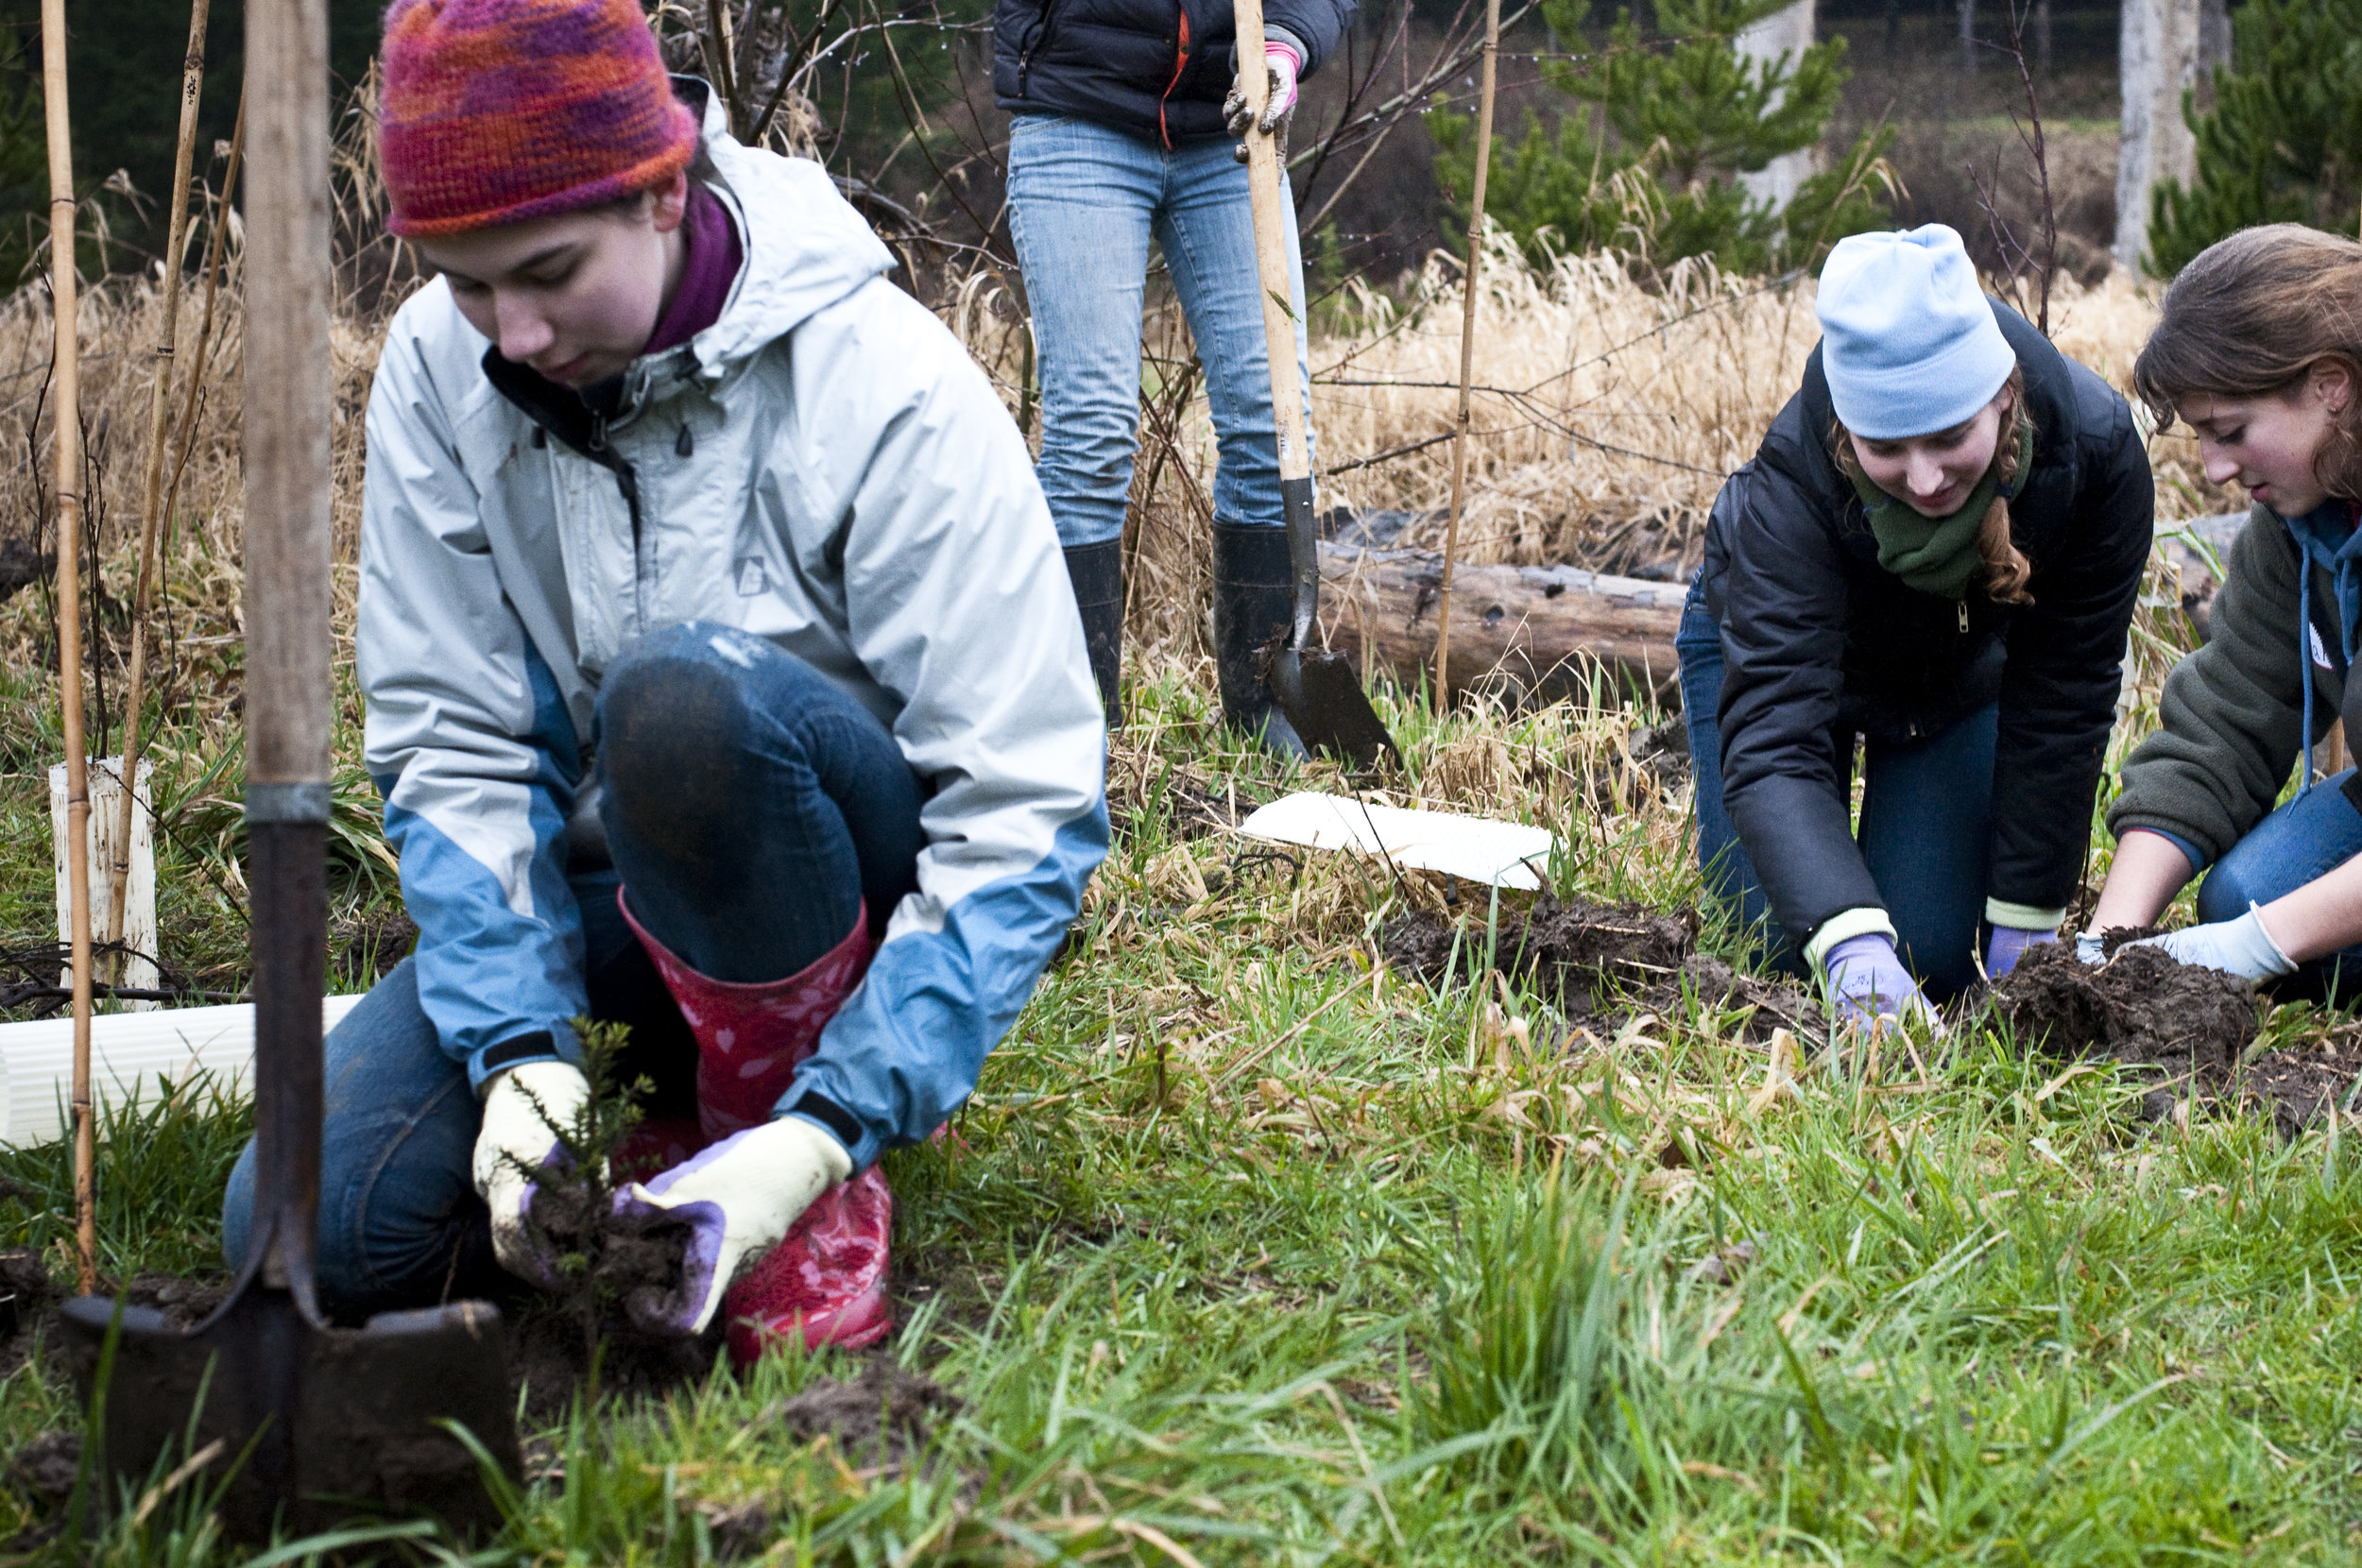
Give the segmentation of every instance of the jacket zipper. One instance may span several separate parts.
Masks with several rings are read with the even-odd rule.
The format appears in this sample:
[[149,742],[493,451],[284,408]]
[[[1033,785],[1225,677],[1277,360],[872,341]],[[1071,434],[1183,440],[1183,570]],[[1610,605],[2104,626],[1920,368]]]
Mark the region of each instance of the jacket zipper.
[[1961,634],[1967,634],[1970,629],[1969,614],[1964,598],[1957,603],[1959,629]]
[[590,453],[615,475],[619,489],[627,505],[630,524],[634,572],[633,594],[635,617],[643,631],[646,623],[642,570],[642,514],[634,468],[612,452],[607,438],[608,421],[605,413],[594,413],[589,445]]
[[1191,45],[1189,15],[1185,3],[1177,6],[1178,21],[1175,67],[1159,100],[1158,112],[1160,138],[1166,150],[1172,150],[1173,146],[1166,117],[1168,100],[1176,88],[1189,62]]
[[1017,79],[1017,95],[1021,98],[1027,96],[1027,83],[1031,61],[1051,40],[1054,20],[1055,0],[1044,0],[1041,14],[1042,19],[1032,40],[1020,53]]

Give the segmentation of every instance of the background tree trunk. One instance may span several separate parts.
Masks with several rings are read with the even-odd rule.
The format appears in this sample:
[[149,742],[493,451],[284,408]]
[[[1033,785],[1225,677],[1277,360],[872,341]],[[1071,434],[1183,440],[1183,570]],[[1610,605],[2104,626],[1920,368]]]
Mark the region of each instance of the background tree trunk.
[[2182,115],[2182,93],[2194,82],[2198,70],[2202,0],[2123,0],[2120,35],[2121,135],[2116,188],[2117,226],[2113,253],[2120,264],[2135,270],[2142,268],[2148,249],[2152,190],[2161,180],[2192,181],[2196,173],[2194,138]]

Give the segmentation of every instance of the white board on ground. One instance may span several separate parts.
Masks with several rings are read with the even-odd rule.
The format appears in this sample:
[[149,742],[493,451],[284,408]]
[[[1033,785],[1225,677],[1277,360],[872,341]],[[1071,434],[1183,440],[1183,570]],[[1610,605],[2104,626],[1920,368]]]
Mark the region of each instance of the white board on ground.
[[[92,1020],[92,1096],[103,1120],[107,1106],[123,1104],[136,1095],[143,1106],[154,1104],[166,1079],[179,1085],[199,1071],[210,1073],[224,1094],[243,1099],[251,1092],[254,1009],[250,1003],[100,1015]],[[24,1148],[52,1142],[64,1135],[71,1095],[73,1020],[68,1016],[0,1026],[0,1143]],[[332,1030],[361,998],[358,995],[324,997],[323,1027]]]
[[1511,889],[1538,891],[1555,841],[1549,829],[1460,813],[1370,805],[1346,797],[1313,792],[1292,793],[1255,810],[1240,827],[1241,834],[1265,841],[1325,849],[1344,849],[1391,861],[1395,866],[1438,871],[1471,881]]

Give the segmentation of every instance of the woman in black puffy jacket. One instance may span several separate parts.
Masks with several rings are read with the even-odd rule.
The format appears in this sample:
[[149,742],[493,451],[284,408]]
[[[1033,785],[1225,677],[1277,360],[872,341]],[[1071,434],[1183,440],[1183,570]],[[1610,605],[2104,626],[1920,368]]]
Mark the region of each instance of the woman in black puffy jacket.
[[[1709,892],[1791,972],[1807,967],[1826,980],[1844,1022],[1921,1011],[1970,985],[1981,965],[1996,977],[2055,933],[2079,885],[2131,616],[2151,538],[2153,489],[2144,446],[2123,398],[1981,290],[1957,233],[1933,226],[1841,241],[1823,268],[1818,304],[1824,338],[1755,456],[1719,495],[1677,644],[1696,769],[1699,848]],[[1850,807],[1857,736],[1863,741],[1864,785],[1858,830]]]

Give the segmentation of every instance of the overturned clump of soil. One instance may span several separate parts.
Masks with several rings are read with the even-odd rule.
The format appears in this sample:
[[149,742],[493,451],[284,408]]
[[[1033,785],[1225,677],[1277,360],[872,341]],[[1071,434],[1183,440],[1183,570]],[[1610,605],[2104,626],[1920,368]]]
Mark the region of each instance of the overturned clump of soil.
[[826,1436],[846,1455],[899,1464],[925,1443],[934,1427],[959,1414],[963,1402],[939,1385],[882,1356],[872,1360],[860,1376],[848,1381],[823,1379],[762,1413],[761,1423],[776,1423],[806,1440]]
[[2341,1108],[2362,1076],[2362,1041],[2331,1037],[2270,1053],[2251,1063],[2238,1079],[2238,1090],[2270,1107],[2279,1133],[2290,1140]]
[[[1695,951],[1699,919],[1693,909],[1666,914],[1633,905],[1601,905],[1543,897],[1526,913],[1502,909],[1491,946],[1491,969],[1530,986],[1555,1003],[1577,1024],[1644,1012],[1677,1014],[1690,998],[1720,1014],[1744,1014],[1737,1026],[1742,1038],[1759,1043],[1780,1028],[1810,1038],[1825,1030],[1819,1003],[1798,985],[1743,975],[1724,962]],[[1482,920],[1455,925],[1427,913],[1410,913],[1388,925],[1381,949],[1388,962],[1436,985],[1456,979],[1473,982],[1485,979],[1488,930]]]
[[2109,1058],[2148,1071],[2156,1085],[2144,1096],[2143,1114],[2153,1118],[2169,1115],[2176,1098],[2188,1092],[2211,1099],[2230,1086],[2242,1054],[2259,1032],[2259,1005],[2250,983],[2226,972],[2181,963],[2156,946],[2119,946],[2103,965],[2084,964],[2068,943],[2037,946],[1991,990],[1992,1007],[2010,1024],[2020,1043],[2061,1054]]

